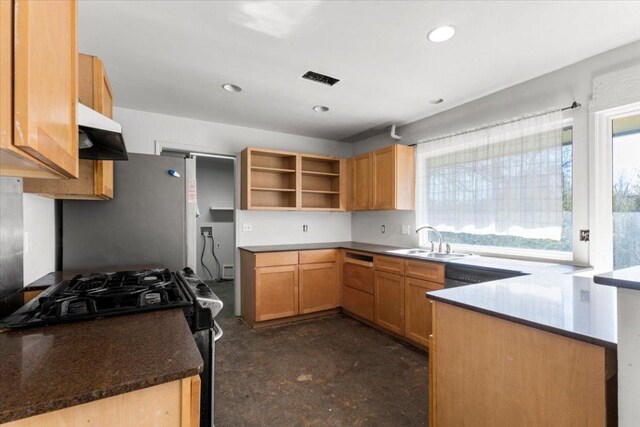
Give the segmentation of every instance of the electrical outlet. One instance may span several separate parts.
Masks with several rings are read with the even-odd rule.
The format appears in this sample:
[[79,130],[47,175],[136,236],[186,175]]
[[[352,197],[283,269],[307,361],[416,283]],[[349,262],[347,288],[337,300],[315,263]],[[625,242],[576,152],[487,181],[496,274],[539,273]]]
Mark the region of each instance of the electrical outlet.
[[590,240],[590,230],[586,229],[583,229],[579,230],[579,239],[580,241],[589,242]]
[[221,244],[220,243],[216,243],[216,248],[221,248]]
[[209,226],[207,227],[201,227],[201,235],[208,236],[212,236],[213,230],[213,228]]
[[243,232],[251,232],[252,230],[252,224],[250,223],[243,223]]
[[410,235],[410,231],[411,227],[410,225],[402,225],[401,229],[401,233],[404,235]]
[[386,227],[385,225],[381,225],[381,232],[382,234],[386,233]]
[[303,225],[302,230],[303,228],[303,232],[308,232],[308,225],[304,224],[306,225]]

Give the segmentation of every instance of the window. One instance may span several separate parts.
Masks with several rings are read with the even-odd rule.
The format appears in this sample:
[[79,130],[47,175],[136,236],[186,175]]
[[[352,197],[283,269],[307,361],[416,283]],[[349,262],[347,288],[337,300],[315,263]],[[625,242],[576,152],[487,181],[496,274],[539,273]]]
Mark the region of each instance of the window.
[[[573,155],[573,128],[568,122],[563,124],[561,112],[555,112],[450,138],[418,145],[417,210],[418,225],[432,225],[442,232],[444,238],[457,250],[504,253],[561,259],[572,259]],[[424,231],[420,237],[422,246],[427,246],[429,238]]]

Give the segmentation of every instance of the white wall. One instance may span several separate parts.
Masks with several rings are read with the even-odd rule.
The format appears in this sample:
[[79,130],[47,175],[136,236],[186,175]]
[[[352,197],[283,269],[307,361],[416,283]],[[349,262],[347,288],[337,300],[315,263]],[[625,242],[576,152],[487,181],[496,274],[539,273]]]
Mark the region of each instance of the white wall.
[[[561,69],[484,97],[458,107],[398,128],[397,133],[402,136],[402,144],[412,144],[419,140],[438,136],[497,121],[503,120],[555,106],[568,106],[575,100],[583,105],[581,109],[565,112],[565,117],[573,119],[574,157],[574,230],[589,228],[588,186],[589,140],[588,106],[592,90],[592,80],[594,76],[640,62],[640,41],[598,55]],[[384,222],[398,224],[403,220],[392,213],[382,212],[369,215],[354,214],[352,227],[354,240],[366,240],[376,244],[402,237],[376,234],[370,225]],[[394,143],[387,132],[355,143],[354,154],[364,153]],[[577,261],[588,263],[588,243],[578,241],[578,233],[575,231],[573,243]],[[394,232],[400,233],[399,229]]]
[[[238,246],[265,245],[290,244],[324,242],[347,241],[351,240],[351,213],[345,212],[298,212],[294,211],[276,212],[244,211],[237,211],[237,218],[239,231]],[[246,233],[241,226],[245,223],[250,224],[252,231]],[[308,225],[308,231],[303,233],[303,225]]]
[[[156,140],[178,148],[182,146],[192,150],[199,149],[208,153],[237,155],[246,147],[251,146],[347,157],[352,155],[353,144],[288,134],[165,115],[115,107],[114,117],[122,126],[128,152],[152,154],[156,152]],[[284,243],[311,242],[313,238],[320,239],[315,241],[345,240],[350,234],[350,214],[343,214],[332,212],[294,212],[240,211],[239,216],[247,215],[254,226],[253,231],[248,233],[240,232],[238,246]],[[308,233],[300,234],[286,227],[293,218],[301,224],[306,223],[311,227]],[[284,234],[270,234],[274,238],[268,239],[270,227],[288,231]],[[344,235],[329,230],[335,229],[345,231]],[[336,236],[335,240],[323,236]],[[237,221],[237,227],[241,227],[241,221]],[[282,222],[280,227],[278,221]]]
[[[123,131],[128,151],[134,153],[155,154],[155,141],[163,141],[191,146],[199,147],[203,150],[220,154],[237,154],[248,146],[297,151],[316,154],[323,154],[348,157],[352,154],[352,144],[315,138],[210,122],[116,107],[114,111],[114,119],[121,124]],[[117,103],[117,92],[114,96]]]
[[24,272],[23,276],[25,286],[46,274],[55,270],[55,217],[54,200],[31,194],[25,193],[23,196],[23,225],[25,236],[30,235],[30,246],[29,250],[25,241],[23,258]]

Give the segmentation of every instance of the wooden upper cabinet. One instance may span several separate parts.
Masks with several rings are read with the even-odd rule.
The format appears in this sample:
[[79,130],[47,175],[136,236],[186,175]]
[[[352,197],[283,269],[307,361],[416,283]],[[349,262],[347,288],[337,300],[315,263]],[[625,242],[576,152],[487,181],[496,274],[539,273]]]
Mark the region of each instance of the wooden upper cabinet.
[[371,156],[372,182],[372,210],[410,210],[415,208],[415,148],[397,144],[373,152]]
[[[83,159],[79,160],[79,179],[69,180],[24,179],[24,192],[35,193],[58,199],[73,199],[104,200],[113,198],[113,161],[100,161]],[[113,114],[113,102],[112,91],[105,71],[103,62],[95,56],[80,54],[78,58],[79,70],[79,86],[78,101],[111,119]]]
[[3,0],[0,6],[0,32],[2,65],[0,71],[2,91],[0,130],[0,174],[12,176],[59,178],[64,177],[74,178],[78,176],[77,87],[77,5],[75,0],[47,1]]
[[254,148],[249,147],[241,152],[241,209],[250,210],[297,210],[320,211],[344,211],[347,207],[347,167],[346,160],[330,156],[323,156]]
[[362,210],[410,210],[415,208],[414,194],[415,184],[415,151],[413,147],[397,144],[354,157],[350,161],[350,209],[355,211]]
[[367,210],[371,209],[371,195],[372,191],[371,180],[371,154],[369,153],[363,155],[357,156],[351,159],[351,201],[350,205],[352,210],[356,211],[361,210]]

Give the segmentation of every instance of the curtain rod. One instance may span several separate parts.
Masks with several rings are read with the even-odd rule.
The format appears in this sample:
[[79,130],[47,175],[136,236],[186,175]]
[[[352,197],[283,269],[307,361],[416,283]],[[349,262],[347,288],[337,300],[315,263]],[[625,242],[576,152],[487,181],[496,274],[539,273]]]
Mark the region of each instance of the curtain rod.
[[531,115],[527,115],[517,118],[509,120],[482,126],[457,132],[428,139],[411,144],[408,146],[416,146],[419,144],[433,141],[450,137],[461,135],[486,129],[501,125],[517,122],[526,119],[539,116],[553,112],[571,110],[580,108],[581,104],[575,101],[570,106],[542,112]]

